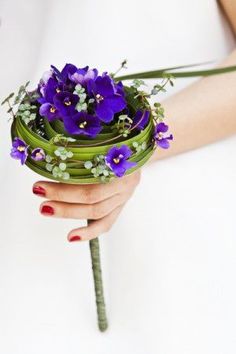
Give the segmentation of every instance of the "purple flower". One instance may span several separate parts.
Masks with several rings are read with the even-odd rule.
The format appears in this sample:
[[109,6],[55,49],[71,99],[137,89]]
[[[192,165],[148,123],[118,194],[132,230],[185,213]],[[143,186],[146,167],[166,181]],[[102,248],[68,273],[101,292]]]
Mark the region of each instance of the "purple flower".
[[43,149],[41,148],[35,148],[32,152],[30,157],[34,160],[37,161],[41,161],[45,159],[45,153]]
[[98,73],[97,69],[89,69],[89,68],[87,65],[86,67],[77,69],[74,73],[69,75],[70,80],[76,83],[77,84],[81,84],[82,86],[86,86],[89,80],[95,80],[98,75]]
[[144,111],[138,110],[135,115],[133,119],[133,123],[132,125],[133,127],[136,126],[136,129],[141,130],[143,130],[147,125],[149,121],[150,113],[150,111]]
[[54,96],[54,104],[57,109],[62,117],[65,117],[74,115],[76,112],[75,107],[79,100],[79,99],[78,95],[73,94],[69,92],[60,92]]
[[43,103],[53,103],[54,97],[57,93],[59,93],[63,91],[63,84],[58,82],[55,78],[51,77],[47,82],[45,85],[41,86],[40,91],[40,92],[42,96],[38,100],[38,102]]
[[56,119],[60,118],[58,110],[53,104],[49,103],[45,103],[41,105],[39,111],[40,115],[47,118],[50,121],[52,121]]
[[24,164],[27,158],[28,154],[28,147],[26,143],[22,140],[20,138],[16,137],[13,141],[12,145],[11,154],[10,154],[12,158],[20,160],[22,165]]
[[[122,111],[126,106],[126,102],[123,96],[119,93],[117,93],[117,89],[114,84],[113,80],[107,75],[105,75],[97,77],[95,81],[88,81],[88,93],[94,96],[95,100],[95,113],[103,122],[107,123],[111,122],[113,118],[115,113]],[[119,90],[122,88],[120,86]]]
[[124,97],[125,95],[124,87],[122,82],[120,81],[116,84],[115,85],[116,89],[118,94],[119,94]]
[[71,64],[66,64],[62,70],[61,73],[55,66],[51,65],[51,69],[52,68],[55,75],[59,81],[64,83],[67,84],[70,76],[77,70],[77,67],[75,65]]
[[165,136],[164,133],[166,133],[168,131],[169,127],[165,123],[161,122],[162,123],[158,123],[155,128],[154,138],[156,142],[156,144],[160,147],[164,149],[168,149],[170,145],[169,140],[173,140],[173,136],[171,133],[169,136]]
[[116,176],[121,177],[125,174],[126,170],[127,170],[137,165],[137,163],[128,161],[128,158],[132,155],[132,151],[128,146],[124,145],[120,146],[122,147],[113,146],[115,147],[110,148],[105,157],[106,164],[107,164],[109,168],[113,171]]
[[102,130],[102,127],[99,119],[95,116],[90,115],[84,112],[79,112],[72,117],[68,117],[64,118],[64,126],[65,128],[69,134],[84,135],[93,138]]

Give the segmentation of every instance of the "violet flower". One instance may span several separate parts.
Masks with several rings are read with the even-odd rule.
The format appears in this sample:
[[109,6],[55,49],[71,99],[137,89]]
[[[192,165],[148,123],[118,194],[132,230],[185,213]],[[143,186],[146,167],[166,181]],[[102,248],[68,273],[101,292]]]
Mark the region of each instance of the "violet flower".
[[[93,95],[95,99],[95,113],[103,122],[108,123],[112,121],[114,114],[119,112],[123,110],[127,105],[125,100],[123,96],[119,93],[117,93],[117,90],[111,77],[106,74],[102,76],[98,76],[95,81],[88,81],[88,93]],[[122,89],[119,87],[119,91]]]
[[169,127],[165,123],[161,122],[162,123],[158,123],[155,128],[154,138],[156,142],[157,146],[158,146],[164,149],[168,149],[170,145],[169,140],[173,140],[173,136],[171,133],[169,136],[165,136],[164,133],[166,133],[168,131]]
[[69,77],[74,73],[77,71],[77,67],[75,65],[71,64],[66,64],[62,70],[61,73],[55,66],[51,65],[51,67],[55,75],[59,81],[65,84],[68,84]]
[[125,174],[127,170],[137,165],[137,163],[128,161],[128,158],[132,155],[132,151],[128,146],[124,145],[120,146],[122,147],[113,146],[115,147],[110,148],[105,157],[105,161],[108,166],[114,173],[117,177],[121,177]]
[[85,112],[79,112],[72,117],[68,117],[64,118],[64,126],[66,130],[69,134],[84,135],[93,138],[102,130],[102,127],[99,118],[95,116],[90,115]]
[[31,156],[30,156],[33,160],[37,161],[41,161],[44,160],[46,155],[45,154],[44,150],[41,148],[36,148],[31,152]]
[[77,69],[73,74],[69,74],[69,79],[77,84],[81,84],[82,86],[86,86],[88,82],[88,81],[97,79],[98,74],[98,70],[96,69],[89,69],[89,68],[87,65],[86,67]]
[[45,103],[41,105],[39,111],[40,115],[47,118],[50,121],[52,121],[56,119],[60,118],[59,112],[58,110],[53,104],[49,103]]
[[28,145],[21,139],[17,137],[13,140],[12,145],[11,153],[10,154],[12,158],[20,160],[22,165],[26,163],[25,162],[28,156]]
[[74,115],[76,113],[76,109],[75,109],[77,102],[78,104],[79,99],[78,95],[73,94],[69,92],[59,92],[61,93],[57,93],[54,97],[54,104],[55,106],[58,110],[60,114],[63,118],[65,117]]
[[51,77],[47,82],[47,83],[40,88],[40,92],[42,96],[38,100],[39,103],[53,103],[54,96],[58,93],[62,92],[63,90],[63,84],[58,82],[54,77]]
[[138,110],[135,115],[133,119],[133,123],[132,125],[133,127],[136,126],[136,129],[140,130],[144,130],[144,129],[147,125],[149,121],[150,113],[151,112],[147,110],[145,111]]

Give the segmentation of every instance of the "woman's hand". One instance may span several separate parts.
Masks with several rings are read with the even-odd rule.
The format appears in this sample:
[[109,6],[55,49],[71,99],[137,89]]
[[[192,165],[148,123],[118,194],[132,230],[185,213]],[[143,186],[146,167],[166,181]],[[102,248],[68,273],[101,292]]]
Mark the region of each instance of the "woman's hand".
[[105,232],[109,231],[123,207],[133,193],[140,180],[140,171],[136,172],[128,176],[118,179],[118,178],[107,184],[89,185],[74,185],[59,183],[41,181],[34,184],[33,189],[33,193],[48,200],[43,202],[40,207],[40,212],[44,215],[62,218],[83,219],[92,220],[87,227],[82,227],[71,231],[68,235],[68,241],[90,240]]

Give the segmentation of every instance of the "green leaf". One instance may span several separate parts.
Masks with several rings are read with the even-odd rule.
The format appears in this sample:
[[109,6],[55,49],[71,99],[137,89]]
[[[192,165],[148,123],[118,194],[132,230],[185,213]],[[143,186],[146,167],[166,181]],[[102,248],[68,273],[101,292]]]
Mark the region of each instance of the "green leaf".
[[60,163],[59,166],[60,170],[65,171],[67,166],[66,165],[65,163]]
[[51,172],[53,168],[53,165],[48,163],[47,162],[46,167],[47,171]]
[[87,161],[84,163],[84,167],[87,169],[91,169],[93,165],[91,161]]
[[147,79],[162,78],[164,73],[165,74],[169,73],[175,78],[196,77],[203,76],[207,76],[227,73],[231,72],[236,71],[236,66],[232,66],[224,67],[213,69],[206,70],[188,71],[181,71],[183,72],[173,71],[174,70],[181,69],[194,66],[203,65],[201,64],[196,64],[192,65],[188,65],[176,67],[162,69],[151,71],[136,73],[134,74],[124,75],[116,78],[117,81],[121,81],[135,79]]
[[13,92],[11,93],[10,93],[8,97],[5,98],[1,103],[1,105],[3,105],[11,99],[15,94]]

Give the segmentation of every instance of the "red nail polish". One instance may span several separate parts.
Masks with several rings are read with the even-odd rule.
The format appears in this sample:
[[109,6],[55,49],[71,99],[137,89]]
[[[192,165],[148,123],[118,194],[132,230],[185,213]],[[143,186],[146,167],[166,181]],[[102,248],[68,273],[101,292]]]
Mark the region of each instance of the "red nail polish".
[[81,237],[77,235],[73,236],[69,239],[69,242],[80,241],[81,239]]
[[37,195],[44,196],[45,196],[46,192],[45,189],[39,186],[34,186],[33,189],[33,193]]
[[41,213],[47,215],[52,215],[54,214],[54,210],[51,206],[45,205],[44,205],[41,210]]

